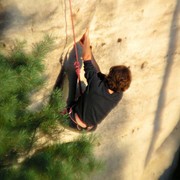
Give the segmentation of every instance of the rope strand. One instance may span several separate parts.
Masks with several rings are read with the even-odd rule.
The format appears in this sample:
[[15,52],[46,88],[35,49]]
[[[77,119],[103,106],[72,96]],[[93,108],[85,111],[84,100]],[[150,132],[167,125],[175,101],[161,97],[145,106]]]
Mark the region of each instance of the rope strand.
[[72,5],[71,0],[69,0],[70,10],[71,21],[72,27],[73,37],[74,45],[76,60],[76,62],[74,66],[75,66],[77,76],[78,76],[79,89],[81,94],[82,94],[82,88],[81,84],[80,73],[79,60],[77,47],[76,40],[75,32],[74,23],[72,9]]

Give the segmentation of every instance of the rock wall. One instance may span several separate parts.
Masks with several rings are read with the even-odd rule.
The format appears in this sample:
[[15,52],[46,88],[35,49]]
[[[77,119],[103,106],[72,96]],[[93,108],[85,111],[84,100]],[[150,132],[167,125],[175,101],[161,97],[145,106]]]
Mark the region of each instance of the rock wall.
[[[106,163],[105,171],[89,179],[140,180],[155,180],[159,178],[167,168],[171,165],[174,155],[180,144],[179,118],[180,116],[180,48],[180,0],[159,0],[155,1],[145,0],[134,0],[130,1],[120,0],[115,0],[111,1],[107,0],[77,0],[72,2],[73,14],[75,29],[77,39],[81,37],[87,27],[90,27],[90,37],[94,55],[101,68],[102,72],[107,73],[109,68],[113,65],[122,64],[129,65],[132,71],[133,79],[130,89],[124,94],[124,98],[118,105],[99,126],[96,133],[99,137],[99,143],[96,148],[97,157],[105,161]],[[0,0],[0,45],[1,49],[8,50],[12,48],[14,39],[27,40],[27,50],[31,49],[32,45],[42,39],[45,33],[50,34],[55,37],[55,45],[54,49],[45,60],[47,81],[45,88],[34,97],[33,107],[36,108],[43,98],[46,98],[51,91],[55,83],[65,56],[65,55],[73,45],[69,5],[69,1],[65,0],[30,0]]]

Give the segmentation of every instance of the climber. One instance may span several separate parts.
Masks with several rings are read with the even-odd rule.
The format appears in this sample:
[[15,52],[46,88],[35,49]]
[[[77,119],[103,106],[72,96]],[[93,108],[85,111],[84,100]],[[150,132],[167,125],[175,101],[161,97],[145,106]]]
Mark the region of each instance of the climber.
[[[129,88],[131,81],[131,72],[129,68],[123,65],[114,66],[110,68],[108,75],[102,74],[98,65],[95,60],[90,47],[89,30],[87,30],[83,36],[77,44],[78,53],[81,58],[81,64],[83,59],[85,75],[87,82],[87,86],[85,89],[84,94],[80,95],[78,99],[75,98],[76,94],[77,76],[75,69],[72,62],[68,66],[66,70],[68,75],[69,83],[69,95],[67,101],[67,110],[69,114],[69,126],[74,128],[78,130],[82,130],[91,131],[95,130],[97,126],[108,114],[118,103],[121,99],[123,95],[123,92]],[[74,51],[73,50],[68,58],[74,61]],[[75,65],[77,70],[80,65],[76,61]]]

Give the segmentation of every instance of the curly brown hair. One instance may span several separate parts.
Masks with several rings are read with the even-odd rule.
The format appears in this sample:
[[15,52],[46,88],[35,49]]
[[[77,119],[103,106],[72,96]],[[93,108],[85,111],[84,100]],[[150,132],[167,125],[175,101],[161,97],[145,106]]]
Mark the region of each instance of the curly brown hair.
[[127,90],[129,87],[132,79],[131,74],[131,72],[129,68],[123,65],[118,65],[120,66],[114,66],[110,68],[109,73],[106,77],[106,83],[109,89],[113,90],[114,92],[118,92]]

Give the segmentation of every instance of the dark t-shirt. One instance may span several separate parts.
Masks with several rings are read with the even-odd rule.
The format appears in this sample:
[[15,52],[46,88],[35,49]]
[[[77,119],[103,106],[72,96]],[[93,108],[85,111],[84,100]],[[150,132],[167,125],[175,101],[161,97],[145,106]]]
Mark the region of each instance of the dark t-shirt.
[[117,104],[121,99],[123,94],[121,91],[120,93],[114,92],[113,94],[109,94],[108,89],[106,86],[105,81],[105,75],[101,73],[97,73],[90,59],[89,61],[85,61],[84,64],[85,75],[88,84],[84,93],[79,98],[75,104],[73,108],[74,112],[76,112],[79,116],[88,126],[92,126],[93,125],[95,126],[101,122],[108,114]]

